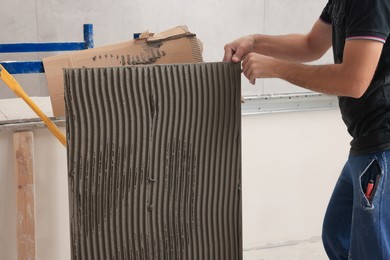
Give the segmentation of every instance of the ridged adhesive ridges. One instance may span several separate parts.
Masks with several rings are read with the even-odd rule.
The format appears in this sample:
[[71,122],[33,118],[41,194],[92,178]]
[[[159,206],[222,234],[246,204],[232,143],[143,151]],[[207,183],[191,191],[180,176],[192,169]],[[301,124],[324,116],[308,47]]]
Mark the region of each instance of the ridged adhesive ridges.
[[233,260],[242,259],[241,197],[241,156],[240,65],[228,63],[200,63],[196,64],[138,66],[130,67],[69,69],[65,70],[65,91],[67,122],[68,156],[71,238],[71,259],[170,260]]

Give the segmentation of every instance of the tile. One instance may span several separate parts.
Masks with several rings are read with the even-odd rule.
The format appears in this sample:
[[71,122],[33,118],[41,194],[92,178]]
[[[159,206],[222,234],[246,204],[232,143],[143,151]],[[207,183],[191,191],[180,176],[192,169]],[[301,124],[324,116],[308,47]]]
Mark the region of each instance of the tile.
[[67,125],[72,259],[192,259],[233,260],[242,259],[241,188],[241,156],[240,69],[239,64],[219,63],[192,64],[90,69],[66,69],[65,90]]

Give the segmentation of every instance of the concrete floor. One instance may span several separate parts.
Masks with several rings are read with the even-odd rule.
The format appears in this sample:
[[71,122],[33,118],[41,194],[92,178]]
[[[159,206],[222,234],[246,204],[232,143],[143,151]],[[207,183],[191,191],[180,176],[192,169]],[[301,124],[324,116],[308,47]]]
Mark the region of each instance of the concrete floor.
[[318,238],[309,240],[293,242],[280,245],[271,246],[257,249],[249,250],[244,250],[244,260],[326,260],[328,259],[322,245],[320,238]]

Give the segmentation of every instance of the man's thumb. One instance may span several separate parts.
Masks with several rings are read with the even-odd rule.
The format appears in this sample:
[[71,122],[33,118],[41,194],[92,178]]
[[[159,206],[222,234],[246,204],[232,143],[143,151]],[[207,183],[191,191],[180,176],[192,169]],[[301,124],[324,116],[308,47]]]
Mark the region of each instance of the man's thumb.
[[238,49],[237,52],[233,55],[232,60],[234,62],[240,62],[242,59],[242,54]]

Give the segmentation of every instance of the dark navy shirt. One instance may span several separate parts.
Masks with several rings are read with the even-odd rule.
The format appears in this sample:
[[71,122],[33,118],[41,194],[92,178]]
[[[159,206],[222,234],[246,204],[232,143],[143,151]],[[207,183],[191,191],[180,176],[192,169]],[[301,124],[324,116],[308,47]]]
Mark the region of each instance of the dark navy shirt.
[[372,81],[366,92],[361,98],[357,99],[349,97],[339,97],[339,104],[343,120],[348,128],[348,131],[353,138],[351,142],[351,154],[364,154],[390,148],[390,41],[388,37],[390,33],[390,0],[329,0],[320,17],[323,21],[332,24],[332,42],[334,58],[335,63],[342,63],[345,42],[349,40],[362,39],[384,42],[383,50],[375,73]]

